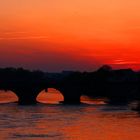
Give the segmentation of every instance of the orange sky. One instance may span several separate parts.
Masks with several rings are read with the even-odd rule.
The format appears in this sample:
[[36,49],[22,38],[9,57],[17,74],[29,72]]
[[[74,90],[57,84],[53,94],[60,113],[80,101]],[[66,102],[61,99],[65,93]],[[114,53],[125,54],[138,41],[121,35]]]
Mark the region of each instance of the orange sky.
[[86,70],[90,71],[95,69],[104,64],[109,64],[116,68],[124,68],[131,67],[135,69],[140,69],[140,0],[76,0],[11,0],[1,0],[0,3],[0,67],[11,66],[15,66],[17,67],[22,66],[26,68],[37,69],[41,69],[51,71],[58,71],[71,69],[74,70]]

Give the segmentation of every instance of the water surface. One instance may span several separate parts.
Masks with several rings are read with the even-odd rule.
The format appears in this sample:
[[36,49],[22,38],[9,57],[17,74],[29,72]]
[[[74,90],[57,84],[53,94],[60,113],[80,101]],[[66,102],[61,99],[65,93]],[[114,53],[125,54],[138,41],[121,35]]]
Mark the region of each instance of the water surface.
[[17,100],[15,96],[11,96],[8,98],[8,94],[2,93],[0,95],[0,140],[60,140],[140,140],[140,117],[139,113],[132,111],[129,107],[125,106],[109,106],[105,104],[100,100],[88,100],[88,98],[83,97],[82,100],[85,103],[80,105],[74,106],[62,105],[57,102],[62,99],[62,95],[52,92],[45,97],[46,93],[42,92],[38,98],[38,100],[44,102],[33,106],[19,106],[15,103],[10,102],[16,100]]

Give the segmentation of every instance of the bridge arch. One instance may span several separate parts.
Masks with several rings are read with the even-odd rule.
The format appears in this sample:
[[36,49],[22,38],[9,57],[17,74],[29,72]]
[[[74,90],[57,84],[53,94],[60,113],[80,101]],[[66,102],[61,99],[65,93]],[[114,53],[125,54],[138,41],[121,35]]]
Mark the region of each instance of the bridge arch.
[[80,100],[82,94],[81,94],[80,90],[78,90],[74,88],[62,86],[60,87],[55,87],[47,88],[48,92],[47,91],[46,96],[43,92],[45,91],[43,91],[37,96],[37,100],[41,100],[38,98],[41,98],[41,96],[45,96],[46,100],[45,101],[46,104],[48,100],[47,97],[47,93],[49,97],[49,95],[53,95],[53,94],[49,92],[54,92],[58,95],[59,93],[59,96],[57,100],[58,103],[59,101],[64,104],[79,104],[81,103]]
[[54,88],[48,88],[47,91],[45,89],[41,91],[38,95],[36,100],[41,103],[48,103],[52,104],[55,103],[56,104],[62,102],[64,99],[64,97],[62,93],[58,90]]
[[15,93],[10,90],[4,91],[6,90],[0,90],[0,104],[4,103],[17,102],[18,102],[19,98],[18,97]]

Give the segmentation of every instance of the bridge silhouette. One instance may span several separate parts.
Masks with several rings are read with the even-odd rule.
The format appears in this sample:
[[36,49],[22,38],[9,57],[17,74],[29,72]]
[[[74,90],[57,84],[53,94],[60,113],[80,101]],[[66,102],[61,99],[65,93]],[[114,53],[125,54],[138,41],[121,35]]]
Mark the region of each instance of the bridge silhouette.
[[63,103],[66,104],[80,104],[80,97],[83,95],[87,95],[94,98],[99,97],[109,98],[108,99],[108,103],[113,104],[126,104],[131,101],[134,100],[140,100],[140,93],[139,95],[140,87],[140,74],[133,71],[129,69],[125,70],[112,70],[108,67],[104,67],[98,70],[99,71],[88,73],[90,72],[83,72],[85,73],[77,72],[73,72],[51,73],[47,73],[40,71],[32,71],[26,70],[22,68],[6,68],[0,69],[0,90],[5,90],[5,91],[9,90],[13,92],[17,95],[18,99],[18,103],[21,105],[25,105],[36,104],[37,102],[36,97],[37,99],[38,94],[43,90],[48,90],[48,88],[54,88],[62,93],[64,99]]
[[18,98],[18,102],[20,105],[24,105],[35,104],[37,103],[37,100],[36,100],[39,93],[43,90],[47,91],[49,87],[50,88],[54,88],[62,93],[64,99],[63,103],[68,104],[79,104],[80,102],[80,97],[82,94],[80,87],[77,86],[76,81],[77,83],[76,79],[73,79],[73,81],[67,82],[70,80],[65,80],[64,75],[62,77],[64,78],[59,78],[59,79],[55,76],[51,76],[51,78],[47,76],[49,74],[46,74],[40,71],[33,71],[33,72],[20,68],[17,69],[13,68],[6,68],[4,69],[0,69],[0,90],[10,91],[14,92],[17,96]]

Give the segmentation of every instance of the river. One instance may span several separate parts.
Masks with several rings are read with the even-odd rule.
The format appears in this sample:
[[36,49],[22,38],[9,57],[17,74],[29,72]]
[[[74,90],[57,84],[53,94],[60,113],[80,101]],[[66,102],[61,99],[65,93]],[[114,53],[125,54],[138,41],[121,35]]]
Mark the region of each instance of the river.
[[140,140],[140,113],[133,111],[127,106],[110,106],[106,104],[101,100],[91,100],[86,97],[82,97],[83,104],[79,105],[65,105],[59,104],[58,100],[62,100],[62,96],[54,90],[46,94],[43,90],[38,99],[41,103],[34,106],[19,106],[15,103],[13,101],[17,100],[14,94],[9,92],[5,93],[1,91],[0,94],[0,140]]

